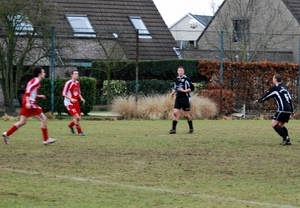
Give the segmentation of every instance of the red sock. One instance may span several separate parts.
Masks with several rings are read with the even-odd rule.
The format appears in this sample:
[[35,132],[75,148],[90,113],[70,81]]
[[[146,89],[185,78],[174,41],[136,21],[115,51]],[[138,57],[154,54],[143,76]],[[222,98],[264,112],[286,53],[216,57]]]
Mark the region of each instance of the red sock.
[[76,128],[78,132],[78,134],[82,132],[81,126],[79,124],[75,126],[77,127]]
[[48,134],[47,127],[42,127],[41,130],[42,130],[43,138],[44,141],[48,140]]
[[73,127],[75,125],[73,120],[71,123],[70,121],[69,127]]
[[7,136],[9,136],[15,132],[15,131],[19,129],[14,125],[7,131],[7,134],[6,132]]

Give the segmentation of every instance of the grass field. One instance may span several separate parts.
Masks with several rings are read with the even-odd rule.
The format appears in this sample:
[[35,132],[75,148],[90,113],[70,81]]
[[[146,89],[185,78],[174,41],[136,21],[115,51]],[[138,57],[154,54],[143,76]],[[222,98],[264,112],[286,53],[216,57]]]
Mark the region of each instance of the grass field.
[[[279,146],[280,138],[270,126],[270,120],[198,120],[194,121],[195,134],[187,134],[188,128],[187,122],[183,120],[179,121],[176,135],[168,135],[171,125],[171,120],[158,120],[82,121],[82,126],[86,136],[82,137],[71,134],[67,127],[68,119],[61,120],[48,120],[49,136],[58,139],[56,143],[46,146],[42,144],[40,126],[38,121],[32,120],[10,137],[10,145],[0,142],[0,207],[114,207],[118,208],[133,207],[158,207],[193,208],[197,207],[212,208],[227,207],[231,208],[274,207],[291,208],[300,207],[300,121],[292,120],[287,124],[292,142],[291,146]],[[0,132],[5,131],[15,122],[11,121],[0,121]]]

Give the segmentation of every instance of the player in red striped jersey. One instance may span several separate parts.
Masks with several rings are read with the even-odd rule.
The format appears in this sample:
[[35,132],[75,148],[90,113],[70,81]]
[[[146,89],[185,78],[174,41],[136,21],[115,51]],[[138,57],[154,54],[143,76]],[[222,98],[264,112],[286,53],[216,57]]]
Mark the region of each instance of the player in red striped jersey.
[[37,98],[47,99],[45,95],[39,95],[40,84],[41,80],[45,77],[45,72],[43,71],[45,70],[40,67],[36,67],[33,69],[34,77],[27,84],[26,90],[22,100],[22,107],[20,111],[20,116],[21,114],[20,120],[11,127],[7,132],[3,132],[2,135],[6,144],[9,144],[9,136],[19,129],[22,126],[26,124],[28,117],[33,116],[37,117],[41,122],[41,128],[43,136],[43,144],[48,145],[46,144],[54,143],[56,140],[48,137],[47,120],[46,116],[45,116],[41,107],[37,105],[36,101],[36,97]]
[[73,119],[68,126],[73,134],[75,134],[74,128],[73,127],[75,126],[77,130],[79,136],[84,136],[84,134],[80,125],[81,115],[81,110],[80,106],[79,99],[84,103],[85,103],[85,99],[82,97],[80,87],[80,82],[78,81],[79,75],[78,71],[74,69],[71,73],[71,79],[65,83],[62,93],[64,97],[64,104],[69,113],[69,114],[73,116]]

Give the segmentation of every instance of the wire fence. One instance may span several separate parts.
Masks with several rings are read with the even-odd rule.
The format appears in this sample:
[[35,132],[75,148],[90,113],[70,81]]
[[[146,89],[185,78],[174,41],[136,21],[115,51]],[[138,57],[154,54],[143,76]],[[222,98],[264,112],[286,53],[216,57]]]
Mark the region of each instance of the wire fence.
[[[299,46],[300,38],[299,34],[277,34],[255,33],[239,33],[231,31],[205,31],[202,35],[200,31],[188,30],[179,30],[173,31],[161,29],[150,29],[144,37],[145,31],[138,32],[125,28],[94,28],[94,32],[87,28],[78,28],[75,31],[70,28],[60,27],[40,27],[35,28],[29,27],[15,31],[15,36],[19,37],[17,51],[21,52],[29,42],[30,38],[35,38],[33,48],[25,60],[24,65],[29,65],[34,63],[38,65],[49,66],[49,71],[55,70],[55,77],[64,77],[66,71],[75,68],[86,68],[90,67],[93,60],[98,60],[117,59],[121,60],[130,59],[142,59],[146,60],[148,56],[157,57],[157,59],[167,59],[167,57],[190,59],[201,59],[223,61],[244,62],[268,61],[272,62],[299,63]],[[4,41],[8,33],[7,27],[0,26],[0,42],[4,51],[7,46]],[[156,55],[152,55],[156,53],[167,54],[166,56]],[[298,80],[294,82],[298,86]],[[137,53],[137,47],[139,47],[139,51]],[[15,57],[19,57],[17,53]]]

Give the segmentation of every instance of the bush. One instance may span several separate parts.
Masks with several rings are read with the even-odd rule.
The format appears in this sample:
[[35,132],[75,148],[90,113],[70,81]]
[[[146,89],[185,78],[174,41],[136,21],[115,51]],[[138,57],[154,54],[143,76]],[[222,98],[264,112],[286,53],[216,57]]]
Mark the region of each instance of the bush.
[[[88,113],[92,110],[93,110],[93,106],[95,101],[96,85],[96,80],[93,78],[85,77],[81,77],[77,80],[80,81],[81,91],[82,95],[86,101],[87,102],[83,105],[81,102],[81,108],[82,112],[86,115]],[[56,112],[60,114],[66,112],[67,112],[63,102],[62,90],[66,81],[70,79],[67,78],[56,78],[54,81],[54,94],[53,92],[54,100],[54,112]],[[43,100],[44,99],[38,99],[38,104],[42,107],[44,112],[48,112],[51,111],[51,80],[49,79],[43,79],[41,84],[40,93],[46,95],[47,99]]]
[[[213,89],[209,90],[201,90],[200,92],[200,96],[208,98],[212,100],[216,103],[218,108],[220,109],[220,103],[222,102],[221,111],[220,113],[223,114],[227,114],[232,112],[235,106],[235,99],[236,93],[231,90],[222,90],[222,92],[221,91],[221,89]],[[222,100],[221,99],[221,93],[222,93]]]
[[[168,95],[164,95],[144,96],[139,98],[137,104],[135,101],[135,97],[131,96],[127,97],[128,98],[123,97],[119,97],[114,100],[112,106],[112,112],[119,114],[126,119],[138,118],[149,119],[173,119],[173,109],[175,97],[171,98],[169,94]],[[217,106],[213,101],[208,98],[202,98],[198,96],[192,95],[191,108],[191,116],[195,119],[204,119],[211,118],[217,115],[218,111]],[[183,116],[181,113],[180,117],[182,120]]]

